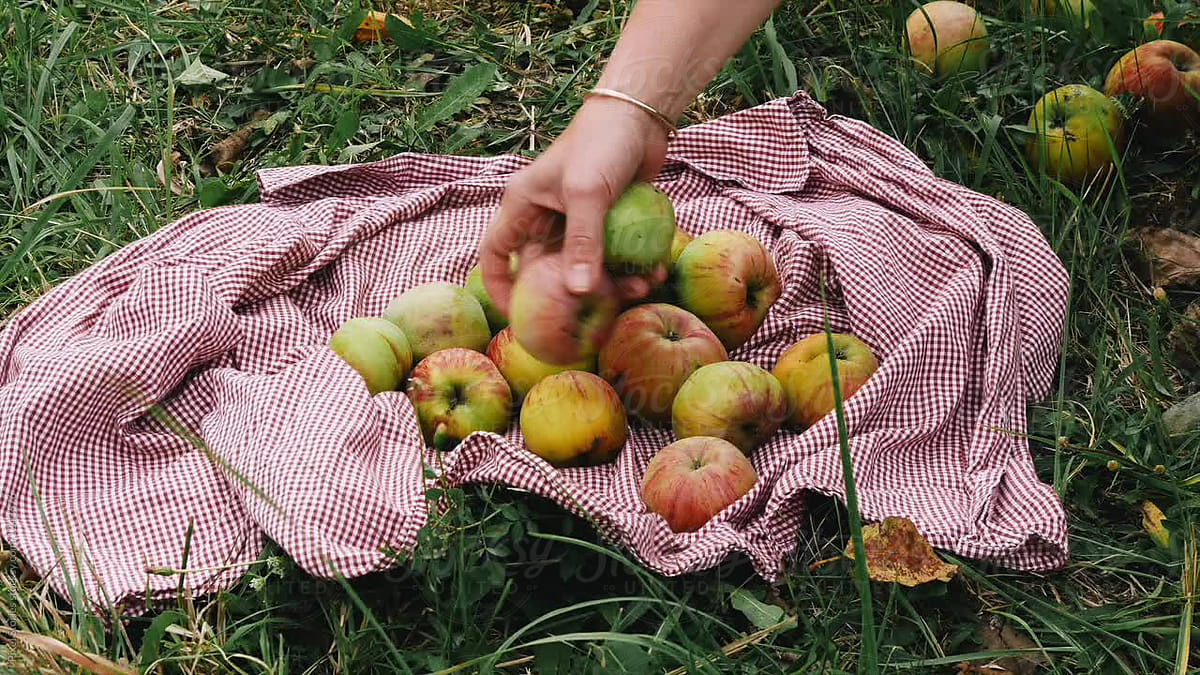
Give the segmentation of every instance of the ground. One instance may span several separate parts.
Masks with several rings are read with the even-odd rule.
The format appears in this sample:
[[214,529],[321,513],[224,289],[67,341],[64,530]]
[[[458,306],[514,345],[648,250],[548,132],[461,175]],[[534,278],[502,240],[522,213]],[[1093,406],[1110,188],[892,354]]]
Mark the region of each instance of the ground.
[[[1100,86],[1110,65],[1140,39],[1149,0],[1094,0],[1100,11],[1089,30],[1055,19],[1027,16],[1015,1],[980,3],[991,17],[992,61],[982,76],[939,83],[919,73],[901,52],[901,31],[909,2],[787,2],[688,110],[687,121],[700,121],[804,88],[830,109],[865,120],[905,143],[941,175],[1015,205],[1031,215],[1072,274],[1072,302],[1057,381],[1049,398],[1030,407],[1032,453],[1040,476],[1062,496],[1070,519],[1071,562],[1054,573],[1022,574],[965,561],[956,579],[914,587],[873,584],[874,631],[863,633],[852,564],[839,558],[851,532],[843,506],[819,499],[801,533],[794,565],[781,584],[768,588],[741,559],[695,577],[667,580],[646,574],[581,522],[544,503],[486,486],[453,493],[451,514],[423,533],[418,557],[399,571],[345,583],[312,581],[273,548],[237,588],[216,598],[180,601],[174,610],[110,627],[55,600],[13,554],[0,551],[0,621],[118,662],[177,672],[655,672],[688,666],[703,672],[851,672],[859,668],[864,638],[888,670],[952,672],[962,663],[1001,662],[1014,673],[1184,673],[1199,661],[1190,641],[1199,465],[1194,438],[1167,436],[1161,422],[1163,409],[1194,392],[1194,326],[1186,309],[1195,292],[1175,286],[1158,299],[1129,231],[1148,225],[1200,230],[1200,152],[1193,137],[1160,138],[1160,129],[1137,126],[1117,173],[1071,190],[1030,170],[1022,157],[1022,126],[1038,96],[1064,83]],[[362,13],[349,4],[303,0],[239,3],[217,0],[59,2],[0,0],[0,322],[71,274],[199,207],[257,200],[254,170],[269,166],[373,160],[406,150],[484,155],[540,151],[564,127],[613,42],[628,8],[624,2],[415,2],[376,7],[410,18],[413,26],[388,44],[350,42]],[[18,640],[0,648],[0,670],[69,672],[68,663]],[[1143,502],[1150,500],[1164,511],[1171,538],[1161,547],[1143,528]]]

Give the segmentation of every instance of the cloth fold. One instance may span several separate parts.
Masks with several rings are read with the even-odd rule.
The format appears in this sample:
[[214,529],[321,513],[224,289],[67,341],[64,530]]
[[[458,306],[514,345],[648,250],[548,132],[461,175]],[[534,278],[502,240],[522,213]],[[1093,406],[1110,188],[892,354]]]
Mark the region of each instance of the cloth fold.
[[[796,546],[806,493],[845,496],[833,416],[803,432],[784,431],[751,457],[760,477],[752,491],[696,533],[674,534],[638,498],[639,479],[653,453],[672,440],[669,431],[634,425],[627,445],[612,465],[556,470],[522,448],[519,432],[474,435],[448,454],[424,448],[411,406],[401,391],[370,397],[358,376],[325,346],[330,334],[349,317],[379,314],[393,296],[434,279],[463,283],[508,177],[529,160],[511,155],[477,158],[405,154],[370,164],[268,169],[259,173],[262,203],[198,211],[110,255],[19,312],[0,335],[0,534],[62,593],[79,586],[91,603],[135,608],[175,592],[179,579],[150,572],[187,564],[190,589],[210,593],[232,585],[270,537],[314,576],[361,575],[389,565],[385,550],[410,550],[427,518],[429,471],[447,483],[498,482],[544,496],[581,515],[652,570],[668,576],[709,568],[736,551],[746,554],[764,580],[778,580]],[[881,369],[845,405],[860,504],[865,520],[907,516],[935,546],[1021,570],[1059,567],[1067,557],[1065,514],[1054,492],[1036,477],[1025,437],[1025,402],[1045,394],[1056,366],[1068,291],[1067,273],[1032,222],[1018,210],[934,176],[909,150],[867,124],[830,114],[800,93],[680,131],[656,184],[673,198],[680,227],[695,235],[714,229],[739,229],[762,241],[775,260],[786,289],[759,331],[730,357],[769,368],[791,343],[823,329],[826,311],[835,330],[855,332],[880,357]]]

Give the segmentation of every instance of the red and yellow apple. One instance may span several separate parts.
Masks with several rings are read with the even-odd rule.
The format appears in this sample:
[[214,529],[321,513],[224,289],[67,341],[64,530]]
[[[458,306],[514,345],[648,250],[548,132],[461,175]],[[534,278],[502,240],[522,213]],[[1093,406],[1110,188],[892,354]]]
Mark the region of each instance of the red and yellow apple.
[[515,404],[521,404],[529,390],[545,377],[570,370],[595,371],[595,358],[583,360],[573,364],[557,365],[546,363],[538,360],[526,351],[513,336],[511,327],[506,327],[497,334],[488,346],[487,355],[495,364],[510,386]]
[[611,461],[625,444],[628,431],[626,413],[617,394],[606,381],[594,374],[580,371],[567,371],[545,377],[531,388],[525,398],[520,415],[520,427],[527,449],[557,467],[600,464]]
[[787,400],[780,382],[770,373],[749,362],[724,361],[703,366],[694,371],[681,386],[672,404],[672,426],[677,439],[698,436],[715,436],[731,442],[747,455],[772,437],[787,417]]
[[[818,333],[798,341],[782,354],[772,372],[782,385],[788,401],[790,423],[802,427],[812,426],[835,408],[836,401],[829,355],[828,336],[824,333]],[[834,353],[837,362],[838,380],[842,400],[849,399],[878,368],[878,361],[866,344],[853,335],[835,332],[832,336]]]
[[676,263],[684,248],[693,241],[694,237],[682,229],[678,228],[675,229],[670,252],[670,262],[672,266]]
[[412,352],[406,336],[398,326],[384,319],[376,317],[360,317],[347,320],[330,338],[328,347],[361,375],[371,395],[397,389],[412,366]]
[[512,407],[511,393],[508,385],[494,364],[480,352],[463,348],[452,348],[438,351],[421,360],[413,370],[407,389],[408,396],[413,405],[426,442],[437,450],[449,450],[473,432],[503,433],[507,428]]
[[684,248],[675,264],[675,288],[680,305],[701,319],[717,336],[728,351],[732,352],[746,342],[761,325],[772,305],[782,294],[782,286],[772,258],[761,243],[743,232],[730,230],[712,230],[695,239]]
[[610,338],[599,353],[599,375],[613,385],[630,412],[651,422],[669,422],[674,397],[683,383],[698,367],[727,360],[727,352],[719,340],[701,320],[685,310],[668,304],[654,303],[631,308],[618,317]]
[[739,449],[724,439],[704,436],[696,436],[678,440],[659,451],[651,460],[643,476],[641,487],[642,499],[650,511],[662,516],[674,532],[692,532],[698,530],[715,516],[749,492],[757,480],[757,475],[751,463]]
[[636,182],[628,187],[616,200],[606,213],[604,232],[605,265],[615,274],[645,274],[668,262],[675,230],[675,217],[672,203],[666,195],[649,182]]
[[906,35],[910,55],[926,72],[938,76],[949,76],[961,72],[985,70],[989,49],[989,44],[983,18],[975,9],[962,3],[949,0],[937,0],[925,4],[913,11],[906,20]]
[[620,303],[615,287],[606,275],[602,275],[599,287],[585,297],[571,293],[564,284],[564,263],[561,254],[543,255],[522,268],[518,274],[511,292],[509,311],[510,324],[515,338],[536,359],[554,365],[568,365],[593,358],[607,339],[620,309]]
[[1067,85],[1049,92],[1036,103],[1028,123],[1035,135],[1028,141],[1026,151],[1030,163],[1050,176],[1067,183],[1080,183],[1112,164],[1115,151],[1120,151],[1124,143],[1124,122],[1119,109],[1112,99],[1084,85]]
[[1141,45],[1125,54],[1111,69],[1105,81],[1105,94],[1112,96],[1128,94],[1146,101],[1149,105],[1148,116],[1155,124],[1173,131],[1197,126],[1200,122],[1200,54],[1184,44],[1169,40],[1155,40]]
[[477,264],[470,271],[464,285],[467,291],[471,293],[479,303],[484,312],[489,328],[494,334],[508,326],[508,318],[500,310],[491,299],[483,283],[481,269]]
[[414,357],[418,361],[439,350],[459,347],[483,352],[491,337],[486,317],[478,301],[465,288],[446,282],[432,282],[409,289],[392,301],[383,313],[383,317],[399,326],[408,338]]

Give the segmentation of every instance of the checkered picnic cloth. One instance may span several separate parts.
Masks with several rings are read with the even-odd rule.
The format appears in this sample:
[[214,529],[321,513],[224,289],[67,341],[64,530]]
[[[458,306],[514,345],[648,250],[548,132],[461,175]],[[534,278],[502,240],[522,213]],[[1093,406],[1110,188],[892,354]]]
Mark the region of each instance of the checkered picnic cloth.
[[[558,471],[524,449],[518,432],[474,435],[442,455],[423,446],[412,408],[401,391],[370,397],[360,377],[325,346],[332,332],[349,317],[376,315],[403,290],[435,279],[463,283],[508,177],[529,160],[513,156],[475,158],[406,154],[369,164],[271,169],[259,173],[263,203],[202,210],[124,248],[57,287],[16,315],[0,335],[0,534],[61,592],[77,584],[93,603],[132,606],[175,593],[179,579],[147,572],[187,565],[187,587],[203,594],[232,586],[271,537],[311,575],[362,575],[390,564],[382,549],[410,550],[428,515],[429,466],[450,484],[497,482],[536,493],[591,518],[598,530],[664,576],[711,568],[737,550],[746,554],[764,580],[776,580],[795,550],[808,492],[844,496],[834,416],[801,433],[784,431],[752,457],[760,478],[753,490],[696,533],[674,534],[639,499],[639,480],[652,454],[672,440],[668,430],[635,427],[615,463]],[[824,328],[820,278],[826,278],[833,327],[858,334],[880,357],[882,366],[845,408],[863,518],[909,517],[935,546],[1013,568],[1032,570],[1059,567],[1067,556],[1065,513],[1050,487],[1038,481],[1024,435],[1027,400],[1044,395],[1055,368],[1069,285],[1065,271],[1032,222],[1016,209],[936,177],[905,147],[864,123],[829,114],[803,93],[682,130],[656,183],[671,196],[680,226],[694,235],[716,228],[737,228],[759,239],[773,254],[786,289],[758,333],[730,357],[770,368],[786,346]]]

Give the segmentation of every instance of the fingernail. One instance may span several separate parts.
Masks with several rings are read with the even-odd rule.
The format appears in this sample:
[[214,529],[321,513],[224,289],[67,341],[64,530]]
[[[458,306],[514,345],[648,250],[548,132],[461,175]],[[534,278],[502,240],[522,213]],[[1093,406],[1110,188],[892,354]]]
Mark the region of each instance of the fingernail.
[[590,276],[588,264],[582,263],[576,263],[569,268],[567,275],[567,286],[570,291],[576,293],[583,293],[589,291],[589,280]]

